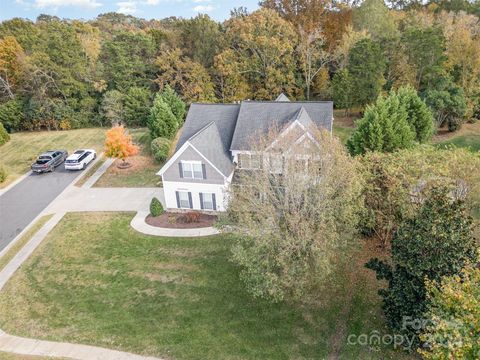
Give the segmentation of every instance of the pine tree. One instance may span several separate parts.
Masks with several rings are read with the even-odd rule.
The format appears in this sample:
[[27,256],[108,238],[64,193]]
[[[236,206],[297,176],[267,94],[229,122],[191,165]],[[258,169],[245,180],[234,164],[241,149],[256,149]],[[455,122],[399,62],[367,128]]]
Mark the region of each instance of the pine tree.
[[148,121],[148,127],[150,131],[151,137],[154,139],[160,137],[173,138],[179,125],[177,119],[171,110],[168,104],[165,102],[160,94],[157,94],[154,101],[153,105],[150,111],[150,115]]
[[174,90],[167,84],[161,93],[161,96],[164,102],[168,104],[172,112],[175,116],[179,125],[183,123],[184,117],[186,110],[186,106],[185,104]]

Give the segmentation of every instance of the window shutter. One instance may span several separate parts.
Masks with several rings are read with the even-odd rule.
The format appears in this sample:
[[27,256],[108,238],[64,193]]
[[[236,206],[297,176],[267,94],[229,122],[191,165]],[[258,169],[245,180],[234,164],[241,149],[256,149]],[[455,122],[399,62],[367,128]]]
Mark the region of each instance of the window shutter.
[[216,197],[214,192],[212,195],[213,206],[213,210],[217,210],[216,205]]
[[180,204],[179,193],[178,191],[175,191],[176,196],[177,208],[180,208]]
[[191,192],[188,192],[189,204],[191,209],[193,209],[193,205]]
[[206,174],[206,168],[205,164],[202,163],[202,167],[203,179],[207,179]]
[[203,197],[203,193],[199,193],[200,202],[200,206],[203,211],[204,208]]
[[178,163],[179,169],[179,174],[180,178],[183,178],[183,172],[182,163],[180,162]]

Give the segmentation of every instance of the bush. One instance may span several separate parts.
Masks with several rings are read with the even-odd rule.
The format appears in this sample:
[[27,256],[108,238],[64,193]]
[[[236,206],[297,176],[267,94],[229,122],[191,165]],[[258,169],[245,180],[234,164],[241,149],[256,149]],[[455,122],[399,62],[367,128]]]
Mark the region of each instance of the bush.
[[168,138],[158,137],[151,142],[151,152],[156,161],[160,162],[164,162],[167,158],[169,154],[171,143],[171,142]]
[[200,213],[196,212],[187,212],[184,217],[184,221],[187,223],[198,223],[200,219]]
[[162,215],[164,212],[163,206],[162,205],[158,198],[154,197],[155,198],[152,198],[150,205],[150,214],[154,217],[156,217]]
[[15,100],[10,100],[0,105],[0,123],[2,123],[8,132],[12,132],[20,129],[20,125],[23,118],[23,104],[21,100],[13,99]]
[[4,144],[10,140],[10,136],[7,132],[2,123],[0,123],[0,146]]
[[5,170],[1,165],[0,167],[0,183],[4,182],[6,179],[7,178],[7,174]]
[[378,259],[372,259],[365,265],[369,268],[376,271],[378,280],[387,280],[388,284],[387,289],[382,289],[378,292],[383,298],[383,308],[388,325],[393,332],[405,335],[419,345],[419,336],[422,329],[412,324],[406,324],[405,319],[422,319],[428,307],[429,302],[427,296],[426,280],[439,281],[442,276],[451,276],[459,273],[464,265],[476,259],[476,245],[473,233],[474,226],[472,217],[468,213],[463,200],[452,198],[452,187],[433,187],[424,201],[419,213],[414,217],[404,220],[399,226],[392,240],[391,259],[385,262]]
[[152,108],[150,110],[150,115],[147,124],[152,138],[163,137],[169,138],[173,138],[179,126],[178,121],[168,104],[163,100],[160,94],[157,94],[154,101]]

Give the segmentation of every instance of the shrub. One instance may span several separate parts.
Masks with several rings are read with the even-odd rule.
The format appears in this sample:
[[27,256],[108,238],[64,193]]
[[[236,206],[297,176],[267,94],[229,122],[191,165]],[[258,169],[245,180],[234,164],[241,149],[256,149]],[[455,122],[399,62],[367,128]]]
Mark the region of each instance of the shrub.
[[430,321],[425,332],[420,338],[426,343],[426,347],[420,351],[425,359],[477,359],[480,341],[480,267],[470,264],[464,268],[459,276],[455,275],[442,278],[441,283],[429,282],[427,286],[430,303],[427,315]]
[[468,213],[463,200],[452,198],[452,188],[443,186],[433,186],[417,215],[403,221],[399,226],[392,240],[391,258],[388,262],[372,258],[366,265],[369,269],[376,270],[378,280],[387,280],[388,284],[387,289],[382,289],[378,292],[383,298],[383,308],[389,327],[394,333],[403,334],[418,346],[421,329],[414,325],[405,323],[406,319],[412,319],[412,323],[423,318],[428,306],[427,294],[425,280],[438,281],[443,277],[458,274],[465,265],[475,259],[476,253],[476,245],[473,233],[474,226],[472,217]]
[[156,217],[162,215],[164,212],[163,206],[162,205],[158,198],[154,197],[155,198],[152,198],[150,205],[150,214],[154,217]]
[[179,125],[177,119],[171,110],[169,106],[163,99],[160,94],[157,94],[154,101],[152,108],[150,109],[150,113],[147,124],[152,138],[162,137],[171,138],[175,135]]
[[151,143],[151,152],[156,161],[160,162],[164,162],[167,158],[169,154],[171,143],[169,139],[161,137],[154,139]]
[[408,114],[405,108],[400,102],[400,98],[394,93],[386,98],[379,97],[375,104],[368,106],[362,119],[358,121],[358,126],[347,143],[348,149],[352,155],[356,155],[363,154],[369,151],[392,152],[396,150],[412,147],[416,138],[416,134],[408,122]]
[[7,132],[2,123],[0,123],[0,146],[4,144],[10,140],[10,136]]
[[0,166],[0,183],[4,182],[5,181],[7,177],[7,173],[5,169],[2,167],[4,166]]
[[200,213],[196,212],[187,212],[184,217],[186,223],[198,223],[200,219]]

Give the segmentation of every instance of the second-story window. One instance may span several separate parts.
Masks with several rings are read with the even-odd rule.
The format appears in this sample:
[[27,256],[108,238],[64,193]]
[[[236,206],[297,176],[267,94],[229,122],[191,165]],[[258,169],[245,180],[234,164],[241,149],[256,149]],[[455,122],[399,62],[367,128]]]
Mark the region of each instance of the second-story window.
[[201,162],[194,162],[182,161],[181,164],[182,164],[182,168],[183,178],[192,179],[204,179],[203,171]]
[[239,154],[238,158],[238,162],[239,168],[246,169],[261,169],[262,167],[262,156],[257,154]]

